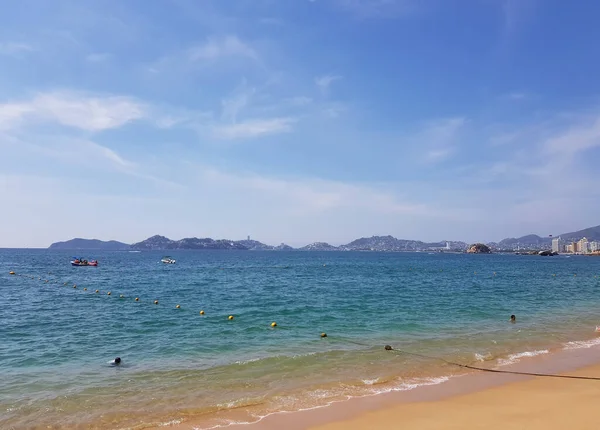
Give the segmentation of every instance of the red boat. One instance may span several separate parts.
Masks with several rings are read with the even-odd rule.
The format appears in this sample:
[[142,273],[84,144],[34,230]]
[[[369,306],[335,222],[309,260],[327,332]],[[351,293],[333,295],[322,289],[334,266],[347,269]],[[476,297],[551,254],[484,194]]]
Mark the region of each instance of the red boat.
[[72,266],[98,266],[98,261],[96,260],[90,260],[90,261],[83,259],[75,257],[72,257],[75,259],[71,261]]

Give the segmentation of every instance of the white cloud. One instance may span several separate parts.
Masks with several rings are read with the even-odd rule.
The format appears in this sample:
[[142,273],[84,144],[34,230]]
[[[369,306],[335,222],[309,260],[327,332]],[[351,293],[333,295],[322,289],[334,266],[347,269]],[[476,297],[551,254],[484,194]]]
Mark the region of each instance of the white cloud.
[[450,155],[452,151],[448,148],[444,148],[446,149],[431,150],[427,152],[426,157],[428,160],[433,161],[438,161],[442,160],[446,158]]
[[188,53],[190,61],[209,61],[224,57],[235,57],[233,56],[245,57],[256,60],[258,56],[255,50],[234,35],[230,35],[223,37],[212,37],[207,39],[205,43],[190,49]]
[[524,93],[520,92],[512,92],[507,95],[507,96],[509,99],[516,100],[522,100],[528,98],[528,95]]
[[33,51],[33,47],[29,44],[18,42],[0,42],[0,54],[7,55],[12,55],[17,54],[23,52],[28,52]]
[[32,107],[25,104],[11,103],[5,104],[0,104],[0,131],[7,130],[17,126],[21,123],[24,116],[33,111]]
[[342,79],[342,76],[329,74],[329,75],[320,76],[315,78],[315,83],[320,90],[325,94],[329,91],[329,88],[333,82]]
[[294,97],[288,98],[283,101],[286,103],[288,103],[293,106],[305,106],[310,104],[314,101],[311,98],[303,96],[298,96]]
[[99,131],[119,127],[144,116],[144,106],[131,98],[119,96],[94,96],[71,92],[50,92],[39,94],[29,101],[14,103],[0,104],[0,128],[5,130],[19,126],[24,120],[29,119],[36,121],[53,121],[63,125],[89,131]]
[[282,118],[260,119],[248,120],[237,123],[217,125],[213,127],[212,132],[213,136],[220,139],[243,139],[282,133],[292,131],[292,125],[295,120],[291,118],[284,117]]
[[359,18],[365,19],[372,18],[395,18],[407,15],[414,11],[419,2],[412,0],[334,0],[337,5]]
[[427,148],[424,159],[428,162],[440,162],[452,155],[456,148],[457,139],[460,132],[466,123],[466,119],[462,117],[449,118],[428,122],[423,129],[410,139],[419,147],[423,147]]
[[110,59],[111,58],[111,54],[107,53],[93,53],[86,56],[86,61],[90,62],[91,63],[99,63],[104,62]]
[[254,192],[271,202],[276,202],[278,210],[290,210],[296,213],[311,213],[335,210],[362,209],[374,213],[398,215],[403,214],[435,215],[434,211],[422,204],[399,200],[395,195],[369,186],[315,178],[285,179],[271,177],[250,173],[229,173],[218,169],[204,167],[200,169],[203,184],[209,183],[215,186],[234,188],[240,193]]
[[562,133],[548,139],[544,143],[544,148],[549,154],[562,155],[572,155],[596,147],[600,146],[600,116],[593,117],[595,118],[583,120]]

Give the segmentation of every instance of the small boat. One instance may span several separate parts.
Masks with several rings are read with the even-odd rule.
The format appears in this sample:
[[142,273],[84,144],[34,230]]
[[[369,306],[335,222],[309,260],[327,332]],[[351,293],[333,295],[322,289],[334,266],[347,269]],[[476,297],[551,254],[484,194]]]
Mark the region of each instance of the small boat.
[[96,260],[91,260],[89,261],[85,259],[83,259],[79,257],[72,257],[73,259],[71,262],[72,266],[98,266],[98,261]]
[[168,256],[166,256],[161,259],[162,264],[163,263],[168,264],[175,264],[176,262],[176,260]]

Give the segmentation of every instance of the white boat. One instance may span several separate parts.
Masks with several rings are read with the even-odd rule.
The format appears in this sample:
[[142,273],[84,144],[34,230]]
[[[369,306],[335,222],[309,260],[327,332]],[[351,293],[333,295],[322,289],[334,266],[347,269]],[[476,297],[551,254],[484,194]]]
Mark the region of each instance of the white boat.
[[168,256],[166,256],[161,259],[162,264],[163,263],[168,264],[175,264],[176,262],[176,260]]

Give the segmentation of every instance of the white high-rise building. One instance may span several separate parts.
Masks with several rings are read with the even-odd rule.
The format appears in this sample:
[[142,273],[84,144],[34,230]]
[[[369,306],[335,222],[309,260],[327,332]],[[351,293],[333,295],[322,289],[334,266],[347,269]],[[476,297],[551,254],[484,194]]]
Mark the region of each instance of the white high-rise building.
[[563,247],[561,237],[552,239],[552,251],[558,253],[563,252]]
[[587,239],[588,238],[583,237],[578,243],[578,251],[583,254],[585,254],[589,252],[589,243]]
[[591,241],[593,242],[589,242],[589,248],[590,252],[593,252],[600,251],[600,242],[596,241]]

